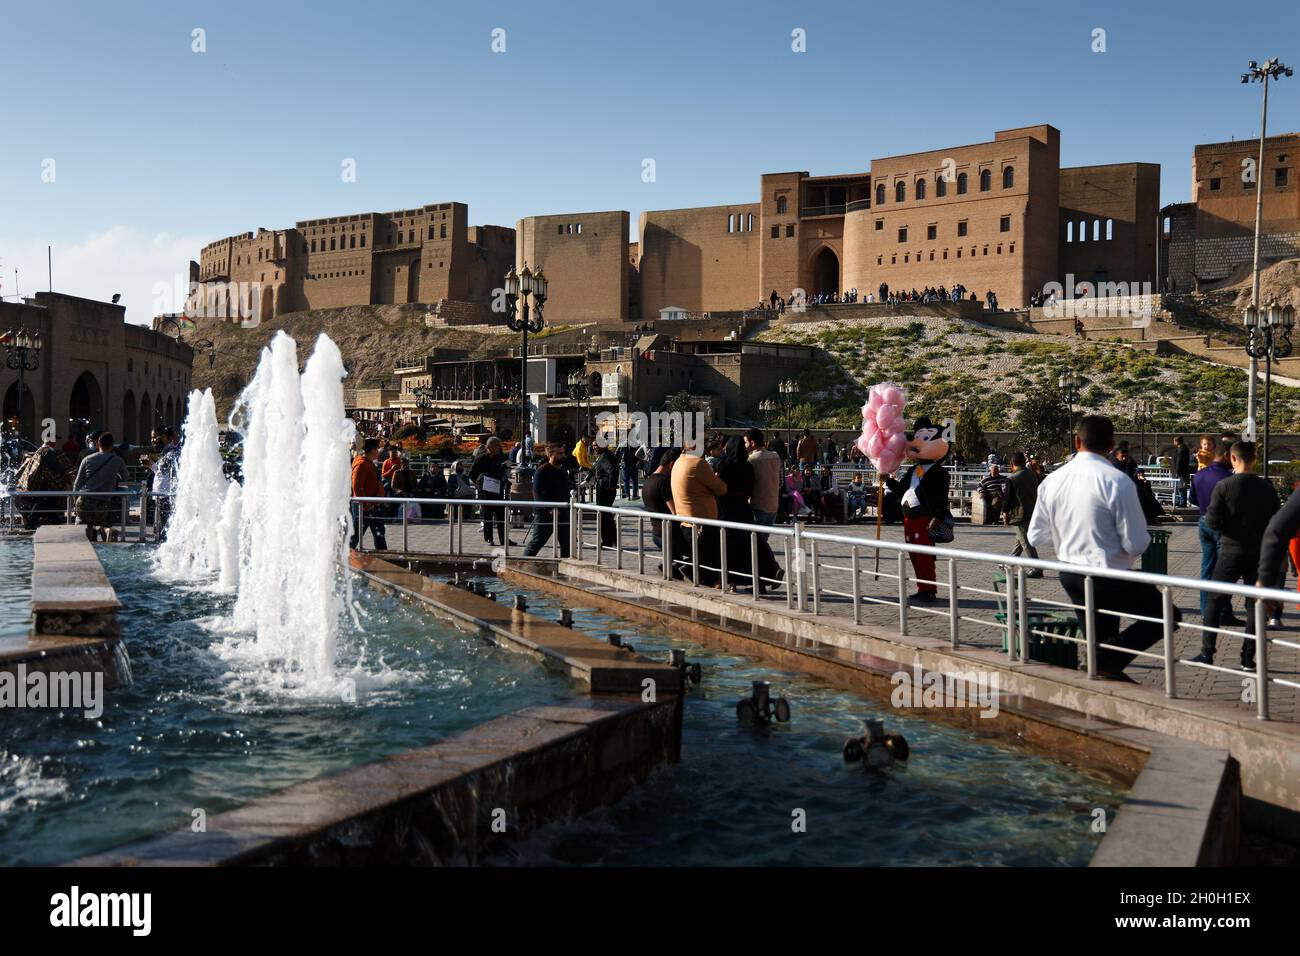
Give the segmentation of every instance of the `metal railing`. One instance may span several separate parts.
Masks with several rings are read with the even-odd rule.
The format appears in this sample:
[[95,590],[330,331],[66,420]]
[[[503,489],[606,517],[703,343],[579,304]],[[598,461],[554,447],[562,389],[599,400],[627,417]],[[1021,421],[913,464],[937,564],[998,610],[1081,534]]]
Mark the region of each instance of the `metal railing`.
[[[401,552],[412,553],[411,531],[418,526],[446,526],[450,554],[467,555],[464,528],[503,508],[504,543],[485,546],[506,561],[524,548],[511,542],[510,529],[544,523],[523,520],[539,509],[550,509],[548,542],[552,558],[561,557],[669,580],[676,577],[697,585],[715,584],[726,594],[745,588],[755,604],[774,592],[792,610],[821,616],[829,602],[850,602],[853,624],[862,625],[864,607],[896,607],[898,634],[907,636],[914,614],[944,617],[950,647],[979,645],[967,634],[971,625],[1001,635],[1008,661],[1029,663],[1035,638],[1073,645],[1082,653],[1087,676],[1098,677],[1101,651],[1123,653],[1161,668],[1166,697],[1177,698],[1179,668],[1198,669],[1251,679],[1257,717],[1269,720],[1272,688],[1300,689],[1295,673],[1271,666],[1273,649],[1300,651],[1300,639],[1268,634],[1268,604],[1296,603],[1296,592],[1121,569],[1083,567],[1058,561],[871,539],[806,529],[800,525],[768,526],[583,503],[575,497],[566,502],[486,498],[352,498],[354,525],[361,506],[398,506],[398,514],[366,518],[401,530]],[[75,521],[74,497],[118,499],[113,508],[123,539],[136,521],[141,541],[159,539],[164,508],[156,499],[170,496],[140,488],[97,493],[50,491],[7,493],[1,515],[11,529],[24,499],[63,499],[63,509],[51,512],[69,524]],[[1253,601],[1254,634],[1183,622],[1174,598],[1177,591]],[[1177,657],[1175,639],[1182,632],[1255,642],[1254,670],[1247,671]],[[1154,586],[1161,600],[1158,617],[1111,610],[1098,597],[1099,582],[1130,582]],[[1142,650],[1100,641],[1098,620],[1108,616],[1159,625],[1161,637]],[[1026,580],[1032,572],[1070,573],[1084,578],[1083,604],[1030,595]],[[977,564],[1005,577],[1005,592],[959,581],[960,563]],[[937,563],[934,580],[914,580],[908,559],[915,553],[932,555]],[[947,602],[909,604],[908,589],[913,583],[946,592]],[[1072,612],[1082,631],[1081,637],[1047,625],[1048,613]],[[992,621],[962,599],[991,597],[1002,608]],[[440,507],[444,513],[432,518],[412,517],[408,505]],[[869,593],[863,583],[883,580],[889,593]],[[647,547],[647,531],[658,532],[659,545]],[[770,554],[772,574],[763,572],[765,554]],[[356,542],[364,550],[364,527]],[[866,568],[864,558],[874,558],[874,568]],[[633,547],[625,547],[629,526]]]
[[[716,578],[722,591],[733,590],[733,578],[750,589],[753,602],[761,601],[765,584],[782,587],[788,608],[820,615],[827,598],[851,601],[854,624],[862,624],[862,608],[869,604],[897,606],[899,635],[907,635],[911,614],[946,617],[950,647],[963,646],[963,624],[980,625],[1002,633],[1009,661],[1029,662],[1032,637],[1073,644],[1083,651],[1087,676],[1097,678],[1099,652],[1112,650],[1161,667],[1166,697],[1177,698],[1177,668],[1198,669],[1253,678],[1257,717],[1269,720],[1270,687],[1300,688],[1300,682],[1270,671],[1270,648],[1300,649],[1300,641],[1268,635],[1267,603],[1295,603],[1295,592],[1120,569],[1092,568],[1048,560],[853,537],[791,526],[772,527],[575,503],[573,560],[584,561],[587,547],[583,515],[611,515],[616,523],[614,546],[595,541],[593,563],[601,566],[604,553],[613,552],[614,567],[623,570],[626,554],[636,555],[638,573],[645,573],[644,533],[635,534],[636,548],[629,551],[622,547],[622,523],[632,521],[642,530],[647,522],[660,522],[664,530],[674,523],[689,525],[686,554],[665,562],[661,552],[659,572],[666,580],[677,567],[692,584]],[[728,568],[726,542],[719,544],[717,565],[701,563],[701,527],[750,536],[750,568],[758,566],[758,539],[775,537],[783,542],[784,574],[778,578],[759,576],[759,589],[750,587],[752,574]],[[1172,597],[1179,590],[1254,601],[1254,634],[1183,622]],[[1174,644],[1179,632],[1209,633],[1256,643],[1255,666],[1252,672],[1177,657]],[[1110,610],[1099,605],[1097,581],[1135,582],[1155,586],[1162,600],[1159,618]],[[1098,641],[1098,617],[1125,618],[1161,625],[1162,637],[1143,651]],[[1081,604],[1029,596],[1025,578],[1032,571],[1075,574],[1084,578],[1085,602]],[[911,553],[930,554],[936,559],[936,579],[910,582],[947,590],[946,607],[908,604]],[[1006,593],[958,582],[958,562],[970,562],[1005,571]],[[1082,637],[1045,629],[1043,614],[1031,610],[1031,605],[1081,616]],[[1003,621],[973,617],[960,601],[963,594],[991,596],[1004,605]],[[889,598],[863,593],[863,578],[896,580],[898,594]],[[850,575],[847,590],[831,589],[823,579],[830,570]],[[863,568],[865,555],[893,553],[884,570]],[[831,546],[847,549],[848,565],[835,565],[825,551]]]
[[[160,508],[149,509],[146,504],[149,498],[170,497],[139,487],[102,492],[69,491],[65,490],[7,491],[0,500],[0,529],[9,534],[17,533],[21,529],[30,531],[34,524],[58,524],[71,525],[79,523],[75,498],[109,499],[109,509],[117,520],[101,527],[119,530],[122,541],[126,539],[128,531],[138,529],[140,540],[148,540],[148,529],[151,510],[156,516],[161,512]],[[157,540],[162,528],[155,523],[153,539]],[[50,507],[50,502],[60,502],[61,506]]]
[[[499,525],[494,519],[493,526],[504,530],[504,540],[498,547],[484,540],[489,548],[500,547],[502,556],[508,558],[516,546],[511,541],[510,530],[522,526],[531,531],[534,521],[524,520],[526,512],[551,509],[549,544],[554,558],[570,554],[569,522],[575,501],[559,502],[489,498],[425,498],[388,496],[384,497],[351,497],[351,517],[355,535],[355,549],[359,551],[390,550],[385,540],[385,548],[376,548],[372,531],[371,549],[364,548],[365,532],[361,519],[382,525],[386,540],[388,528],[400,529],[402,552],[411,552],[411,532],[413,528],[445,526],[448,530],[448,554],[466,555],[464,532],[466,523],[483,523],[493,509],[504,509]],[[422,511],[424,506],[443,509],[444,514],[430,517],[411,517],[407,505],[413,505]],[[398,514],[388,513],[396,505]],[[517,548],[522,551],[526,544]],[[364,506],[369,510],[359,511]]]

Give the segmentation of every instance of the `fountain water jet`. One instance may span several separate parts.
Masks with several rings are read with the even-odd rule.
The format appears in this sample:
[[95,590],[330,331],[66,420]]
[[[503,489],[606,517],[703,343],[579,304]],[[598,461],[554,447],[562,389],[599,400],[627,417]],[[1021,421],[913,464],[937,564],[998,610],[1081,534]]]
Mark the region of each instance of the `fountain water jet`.
[[212,391],[193,390],[189,396],[174,497],[166,540],[158,547],[157,566],[161,576],[187,580],[218,573],[222,567],[222,552],[218,541],[219,527],[216,518],[220,514],[229,483],[225,477],[219,445],[216,412]]
[[[274,667],[283,687],[330,693],[337,691],[334,668],[340,616],[345,604],[347,543],[349,533],[350,459],[356,429],[343,410],[342,381],[346,374],[337,345],[321,334],[304,372],[299,375],[296,342],[281,330],[263,351],[252,380],[235,402],[230,424],[243,435],[243,485],[223,478],[211,393],[191,400],[176,503],[187,502],[187,521],[172,524],[159,558],[159,569],[177,574],[217,575],[217,588],[236,591],[231,624],[244,637],[232,637],[224,651],[233,656],[251,656]],[[198,463],[186,470],[187,459]]]

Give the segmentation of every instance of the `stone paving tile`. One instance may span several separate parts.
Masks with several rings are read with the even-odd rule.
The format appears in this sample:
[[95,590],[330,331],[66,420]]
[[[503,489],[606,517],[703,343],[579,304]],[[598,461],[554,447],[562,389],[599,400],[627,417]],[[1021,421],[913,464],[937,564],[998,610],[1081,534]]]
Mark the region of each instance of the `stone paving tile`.
[[[879,579],[874,579],[874,551],[867,547],[860,551],[861,595],[894,603],[863,603],[861,622],[897,632],[898,623],[896,557],[883,551]],[[1176,666],[1176,689],[1179,697],[1232,702],[1246,713],[1254,713],[1256,704],[1244,700],[1248,675],[1212,671],[1189,665]],[[997,606],[991,591],[993,564],[958,561],[961,616],[992,622]],[[1169,544],[1169,570],[1172,575],[1199,578],[1200,546],[1194,521],[1160,525],[1172,532]],[[946,566],[940,562],[940,597],[933,605],[912,605],[908,618],[910,635],[946,640],[948,636]],[[978,527],[959,523],[952,547],[987,554],[1009,554],[1014,546],[1013,530],[997,526]],[[819,587],[847,594],[852,592],[849,544],[820,543],[819,552]],[[1184,619],[1176,634],[1175,653],[1183,661],[1199,652],[1199,592],[1180,589],[1173,595]],[[409,524],[406,533],[407,549],[416,553],[445,554],[449,551],[448,524]],[[1270,649],[1270,674],[1300,684],[1300,651],[1274,644]],[[1038,602],[1069,600],[1052,573],[1028,582],[1032,610],[1060,610]],[[1273,683],[1270,688],[1270,714],[1274,720],[1297,721],[1297,690]],[[961,642],[981,647],[1002,647],[1002,630],[964,620],[960,624]],[[1128,675],[1143,684],[1164,688],[1162,662],[1138,660],[1127,669]],[[1270,629],[1270,634],[1300,645],[1300,614],[1294,604],[1283,609],[1283,627]],[[479,522],[466,522],[463,533],[464,553],[489,555],[495,551],[484,543]],[[875,536],[875,525],[805,525],[809,529],[869,540]],[[824,593],[820,613],[839,619],[852,619],[852,599]],[[1240,658],[1240,638],[1220,638],[1215,663],[1233,667]],[[636,569],[636,529],[633,521],[623,522],[624,569]],[[645,539],[647,573],[659,573],[657,554],[647,532]],[[388,529],[389,549],[401,550],[404,545],[400,521]],[[511,530],[511,554],[521,552],[527,530],[519,526]],[[585,558],[592,559],[596,528],[589,522],[585,528]],[[901,524],[883,528],[882,539],[902,542]],[[784,564],[782,544],[775,536],[771,541],[779,563]],[[723,599],[749,602],[748,594],[727,594]],[[1233,611],[1239,619],[1244,614],[1241,602],[1236,600]],[[783,591],[764,601],[785,603]],[[601,561],[612,567],[615,556],[606,552]],[[916,590],[908,564],[908,593]],[[549,542],[542,556],[550,554]]]

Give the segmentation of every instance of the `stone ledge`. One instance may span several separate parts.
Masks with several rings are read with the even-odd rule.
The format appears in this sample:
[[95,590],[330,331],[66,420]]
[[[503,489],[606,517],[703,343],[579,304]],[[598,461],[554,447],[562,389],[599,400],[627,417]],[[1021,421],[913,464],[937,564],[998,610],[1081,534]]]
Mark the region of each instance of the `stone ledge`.
[[[446,740],[312,780],[208,818],[206,832],[196,833],[186,826],[67,864],[78,866],[345,865],[475,864],[483,853],[555,820],[569,819],[616,800],[662,762],[676,760],[681,715],[676,700],[647,705],[634,696],[613,696],[558,705],[533,707],[492,720]],[[504,812],[505,833],[498,831],[499,810]]]

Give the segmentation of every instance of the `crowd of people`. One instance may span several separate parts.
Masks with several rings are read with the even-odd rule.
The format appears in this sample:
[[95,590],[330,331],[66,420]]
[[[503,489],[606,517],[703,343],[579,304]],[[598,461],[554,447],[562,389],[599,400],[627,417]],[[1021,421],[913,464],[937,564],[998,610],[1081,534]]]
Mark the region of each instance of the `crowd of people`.
[[[45,523],[63,523],[68,507],[68,492],[73,492],[71,507],[78,524],[84,525],[89,541],[109,541],[116,533],[113,529],[121,513],[123,498],[110,493],[123,490],[128,476],[127,454],[136,450],[118,444],[108,431],[91,431],[85,434],[71,433],[61,444],[56,436],[49,436],[39,447],[23,456],[14,475],[14,489],[25,494],[14,499],[25,528],[33,531]],[[154,518],[154,511],[159,510],[158,521],[164,525],[170,512],[169,498],[174,486],[179,459],[179,442],[175,428],[161,425],[152,432],[148,449],[137,458],[144,471],[143,489],[157,494],[146,498],[147,518]],[[51,492],[42,497],[38,492]]]
[[[910,303],[930,304],[963,301],[980,301],[979,297],[962,284],[956,283],[950,288],[945,285],[897,290],[892,289],[883,281],[876,292],[869,291],[862,293],[855,287],[842,291],[821,291],[809,294],[796,289],[787,297],[780,295],[774,288],[766,299],[760,299],[756,305],[757,310],[784,313],[789,306],[834,304],[881,303],[895,306]],[[983,300],[986,308],[995,312],[999,307],[996,293],[991,289],[986,292]]]

